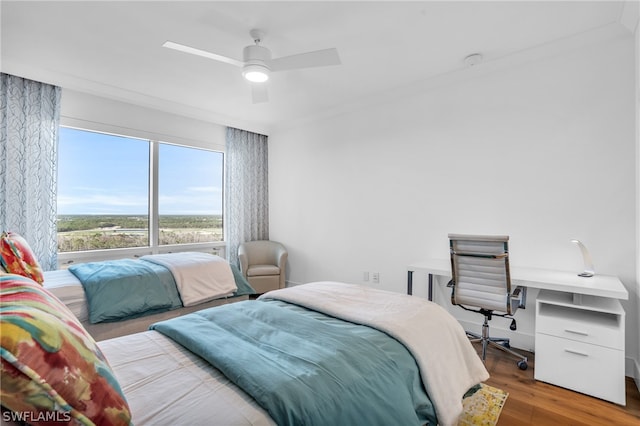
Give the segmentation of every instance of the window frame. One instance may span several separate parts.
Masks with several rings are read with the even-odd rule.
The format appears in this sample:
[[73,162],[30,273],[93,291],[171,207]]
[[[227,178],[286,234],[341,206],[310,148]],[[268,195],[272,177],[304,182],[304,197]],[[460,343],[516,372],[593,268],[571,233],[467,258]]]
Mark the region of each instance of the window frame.
[[[126,129],[104,124],[79,120],[61,120],[60,127],[64,127],[84,131],[101,133],[120,137],[146,140],[149,144],[149,189],[148,193],[149,217],[149,246],[68,252],[58,252],[58,266],[63,268],[75,263],[79,263],[126,258],[136,258],[150,254],[169,253],[179,251],[195,251],[212,253],[225,257],[226,239],[226,233],[224,224],[225,200],[224,176],[226,171],[226,152],[218,146],[207,147],[193,141],[181,140],[166,141],[158,135]],[[223,237],[222,241],[165,245],[159,245],[159,152],[160,144],[170,144],[182,146],[187,148],[200,149],[221,153],[223,176],[221,199],[222,209]]]

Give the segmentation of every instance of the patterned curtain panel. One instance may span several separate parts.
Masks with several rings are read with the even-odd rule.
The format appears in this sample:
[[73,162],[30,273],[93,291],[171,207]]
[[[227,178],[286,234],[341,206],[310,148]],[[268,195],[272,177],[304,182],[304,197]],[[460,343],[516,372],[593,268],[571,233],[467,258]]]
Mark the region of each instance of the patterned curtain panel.
[[57,269],[56,193],[57,185],[57,152],[61,91],[58,87],[6,74],[0,72],[0,231],[12,231],[22,235],[29,244],[44,270]]
[[227,244],[227,258],[230,263],[237,264],[237,248],[242,242],[254,240],[269,240],[268,169],[268,155],[267,136],[233,128],[227,128],[226,139],[226,156],[225,225]]

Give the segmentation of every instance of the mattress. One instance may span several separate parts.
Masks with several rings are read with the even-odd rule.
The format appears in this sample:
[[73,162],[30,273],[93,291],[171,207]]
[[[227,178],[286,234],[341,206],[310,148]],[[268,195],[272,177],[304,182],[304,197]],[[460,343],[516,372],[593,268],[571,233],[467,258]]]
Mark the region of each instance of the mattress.
[[89,322],[88,306],[83,286],[73,273],[67,270],[45,271],[43,286],[61,300],[79,320],[96,341],[104,340],[148,330],[150,324],[207,308],[249,299],[247,295],[236,296],[217,299],[196,305],[122,321],[112,322],[105,322],[94,324]]
[[88,323],[89,319],[88,305],[82,284],[73,273],[65,269],[49,271],[44,272],[44,279],[43,286],[61,300],[81,322]]
[[204,360],[158,332],[147,331],[114,339],[102,341],[99,345],[113,369],[126,397],[132,413],[132,423],[137,426],[148,425],[190,424],[195,425],[215,424],[226,425],[249,425],[258,426],[275,424],[266,411],[259,406],[252,398],[230,381],[219,371]]

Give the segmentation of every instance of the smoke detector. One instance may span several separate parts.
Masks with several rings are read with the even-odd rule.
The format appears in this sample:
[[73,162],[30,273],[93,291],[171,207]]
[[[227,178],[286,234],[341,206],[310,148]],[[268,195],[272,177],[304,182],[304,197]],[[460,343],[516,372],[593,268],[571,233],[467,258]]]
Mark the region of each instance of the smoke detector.
[[483,57],[482,55],[478,53],[474,53],[467,56],[464,60],[465,64],[470,67],[478,64],[482,62],[483,61]]

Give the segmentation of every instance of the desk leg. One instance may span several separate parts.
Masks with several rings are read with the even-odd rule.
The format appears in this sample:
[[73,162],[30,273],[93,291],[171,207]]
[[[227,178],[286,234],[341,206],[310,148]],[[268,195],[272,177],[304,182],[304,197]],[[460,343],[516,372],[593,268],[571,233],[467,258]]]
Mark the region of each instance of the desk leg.
[[433,301],[433,274],[429,273],[428,276],[428,299],[429,301]]
[[407,282],[407,293],[408,295],[412,295],[412,291],[413,283],[412,284],[413,271],[408,271]]

